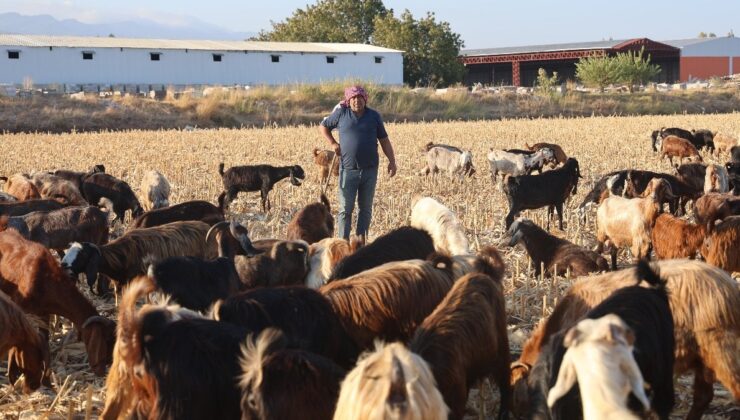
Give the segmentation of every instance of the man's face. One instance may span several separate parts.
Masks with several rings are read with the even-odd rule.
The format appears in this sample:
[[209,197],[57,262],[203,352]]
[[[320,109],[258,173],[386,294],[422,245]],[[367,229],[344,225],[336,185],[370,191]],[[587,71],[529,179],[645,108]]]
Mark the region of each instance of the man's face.
[[349,102],[351,110],[354,112],[361,112],[364,110],[366,103],[365,99],[362,96],[358,95],[352,98],[351,98]]

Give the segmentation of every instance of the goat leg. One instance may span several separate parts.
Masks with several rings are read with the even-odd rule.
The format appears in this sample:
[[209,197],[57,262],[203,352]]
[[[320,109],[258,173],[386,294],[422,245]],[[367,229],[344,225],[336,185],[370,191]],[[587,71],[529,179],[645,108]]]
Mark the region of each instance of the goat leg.
[[697,420],[701,419],[702,415],[713,399],[713,381],[710,374],[706,370],[702,365],[695,368],[693,401],[689,412],[686,417],[687,420]]

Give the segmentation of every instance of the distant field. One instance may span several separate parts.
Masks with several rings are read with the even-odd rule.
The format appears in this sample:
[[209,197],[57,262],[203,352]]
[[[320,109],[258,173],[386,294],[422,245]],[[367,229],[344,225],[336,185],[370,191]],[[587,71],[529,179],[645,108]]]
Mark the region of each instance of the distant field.
[[[379,177],[370,238],[406,223],[413,197],[418,194],[436,197],[454,211],[461,220],[474,247],[497,243],[504,232],[503,222],[507,209],[506,200],[498,185],[492,185],[485,155],[489,148],[522,148],[524,144],[547,140],[561,145],[567,154],[579,160],[583,179],[574,198],[567,206],[565,231],[555,233],[591,248],[594,244],[593,211],[586,226],[579,225],[574,209],[601,175],[612,170],[634,168],[673,172],[667,161],[660,162],[650,147],[650,131],[665,126],[710,129],[740,136],[740,113],[714,115],[607,117],[564,119],[506,120],[491,122],[462,122],[389,124],[387,128],[396,151],[399,173],[395,178]],[[233,217],[248,224],[252,238],[281,237],[291,216],[304,205],[317,200],[321,188],[311,152],[314,147],[326,148],[316,127],[238,130],[138,131],[52,135],[36,134],[0,135],[3,157],[0,161],[0,175],[63,168],[82,170],[99,163],[105,164],[108,173],[128,181],[138,194],[142,174],[151,168],[161,171],[172,185],[171,203],[195,199],[214,201],[222,189],[217,170],[220,161],[227,166],[263,163],[278,165],[300,164],[306,170],[307,178],[302,186],[295,187],[286,182],[278,183],[271,193],[273,211],[265,216],[259,210],[259,193],[243,194],[231,205]],[[507,264],[505,283],[513,353],[519,353],[521,342],[540,318],[549,313],[555,301],[570,284],[570,280],[541,281],[527,276],[528,257],[523,250],[502,248]],[[69,412],[85,415],[88,384],[92,386],[93,415],[99,415],[104,397],[103,380],[93,378],[87,367],[84,346],[73,338],[66,343],[63,339],[71,326],[65,321],[57,324],[52,347],[57,392],[67,383],[53,408],[53,418],[66,418]],[[422,148],[428,141],[451,144],[471,151],[478,174],[461,184],[444,176],[426,179],[417,175],[424,162]],[[28,418],[26,413],[42,414],[51,407],[57,393],[47,391],[23,396],[7,388],[4,368],[0,371],[0,418]],[[738,409],[720,385],[710,411],[715,419],[738,418]],[[680,393],[674,415],[680,419],[690,403],[690,378],[679,379],[677,389]],[[115,303],[96,300],[99,310],[115,318]],[[543,225],[545,213],[543,209],[522,214]],[[336,207],[336,179],[332,179],[328,194],[334,211]],[[717,159],[704,154],[705,161],[725,163],[727,156]],[[493,416],[487,403],[486,417]],[[477,398],[471,398],[471,404],[477,404]],[[382,168],[388,162],[381,158]]]

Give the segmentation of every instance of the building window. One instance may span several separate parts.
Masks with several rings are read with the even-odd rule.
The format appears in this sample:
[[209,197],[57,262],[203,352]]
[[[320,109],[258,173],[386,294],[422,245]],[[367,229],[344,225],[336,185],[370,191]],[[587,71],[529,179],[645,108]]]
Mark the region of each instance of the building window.
[[150,60],[153,61],[160,61],[160,59],[161,53],[150,53]]
[[222,60],[223,54],[212,54],[213,60],[215,62],[221,62]]
[[383,60],[383,57],[381,56],[375,56],[374,58],[374,62],[377,64],[381,64]]
[[335,61],[335,57],[333,56],[326,56],[326,62],[329,64],[333,64]]
[[20,51],[8,51],[8,59],[19,59],[20,53]]
[[278,63],[280,60],[280,55],[271,55],[271,62],[276,63]]
[[83,60],[93,60],[93,52],[82,52],[82,56]]

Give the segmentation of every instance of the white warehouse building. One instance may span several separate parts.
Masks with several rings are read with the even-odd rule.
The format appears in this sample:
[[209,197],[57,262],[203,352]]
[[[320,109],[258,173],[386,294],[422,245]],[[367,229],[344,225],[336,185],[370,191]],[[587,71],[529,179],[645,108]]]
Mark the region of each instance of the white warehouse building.
[[402,51],[362,44],[187,40],[139,39],[0,34],[0,84],[18,85],[30,82],[36,85],[63,84],[95,84],[104,85],[127,84],[194,85],[277,85],[297,83],[314,83],[347,79],[358,79],[382,84],[399,85],[403,83],[403,62]]

